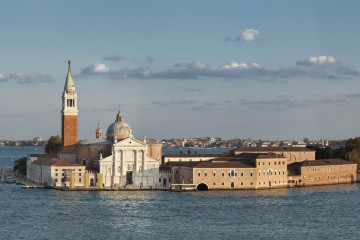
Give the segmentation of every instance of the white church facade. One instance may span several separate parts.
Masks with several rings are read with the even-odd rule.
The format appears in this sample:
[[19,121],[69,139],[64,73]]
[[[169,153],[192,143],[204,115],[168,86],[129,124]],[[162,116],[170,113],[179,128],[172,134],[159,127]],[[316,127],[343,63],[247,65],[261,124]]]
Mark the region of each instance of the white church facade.
[[140,141],[132,137],[128,137],[117,142],[112,145],[112,153],[111,155],[99,160],[99,170],[103,177],[103,185],[106,187],[112,187],[132,185],[140,187],[154,187],[158,185],[159,173],[159,160],[148,156],[146,143]]

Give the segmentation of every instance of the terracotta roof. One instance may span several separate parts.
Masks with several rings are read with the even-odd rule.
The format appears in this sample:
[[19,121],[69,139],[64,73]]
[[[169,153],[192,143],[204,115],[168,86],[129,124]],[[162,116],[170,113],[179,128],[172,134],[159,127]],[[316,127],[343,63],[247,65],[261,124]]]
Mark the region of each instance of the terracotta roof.
[[232,151],[257,152],[276,152],[280,151],[282,152],[291,151],[306,152],[304,151],[310,152],[314,152],[316,151],[305,147],[241,147],[233,150]]
[[259,155],[258,159],[262,159],[273,158],[286,158],[286,157],[280,154],[270,153],[271,154],[262,155],[264,154],[260,155]]
[[60,161],[59,161],[55,163],[50,166],[67,166],[76,167],[80,167],[84,166],[85,167],[84,165],[78,164],[71,164],[66,162]]
[[220,162],[212,161],[214,162],[202,162],[195,166],[194,168],[254,168],[253,166],[249,165],[246,164],[238,161]]
[[319,166],[336,165],[342,165],[353,164],[357,164],[355,163],[340,159],[322,159],[320,160],[314,160],[308,161],[310,160],[303,161],[301,165],[302,167],[315,166]]
[[228,153],[216,154],[189,154],[186,153],[182,154],[167,154],[163,155],[163,158],[168,157],[178,158],[182,157],[184,158],[188,158],[193,157],[191,158],[202,157],[223,157],[230,156],[232,155]]
[[43,158],[33,162],[33,164],[49,166],[66,166],[77,167],[82,166],[84,165],[78,164],[71,164],[66,162],[60,161],[54,158]]
[[193,167],[199,164],[200,163],[202,162],[198,161],[194,161],[190,162],[191,161],[187,162],[169,162],[161,166],[167,166],[169,167],[174,166],[189,167]]

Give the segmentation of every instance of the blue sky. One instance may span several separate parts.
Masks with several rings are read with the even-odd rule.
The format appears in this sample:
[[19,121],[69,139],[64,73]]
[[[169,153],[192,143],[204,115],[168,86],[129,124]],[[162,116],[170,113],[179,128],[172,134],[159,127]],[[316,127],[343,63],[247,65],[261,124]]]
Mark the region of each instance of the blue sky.
[[0,1],[0,31],[1,35],[0,54],[0,139],[28,139],[38,136],[46,138],[60,133],[61,95],[67,71],[67,60],[72,60],[72,70],[79,99],[79,139],[94,137],[98,120],[104,131],[113,122],[119,105],[126,121],[132,128],[135,136],[161,139],[203,136],[216,136],[228,138],[283,139],[321,138],[340,139],[358,136],[360,111],[360,85],[359,66],[360,60],[359,1],[353,1],[9,1]]

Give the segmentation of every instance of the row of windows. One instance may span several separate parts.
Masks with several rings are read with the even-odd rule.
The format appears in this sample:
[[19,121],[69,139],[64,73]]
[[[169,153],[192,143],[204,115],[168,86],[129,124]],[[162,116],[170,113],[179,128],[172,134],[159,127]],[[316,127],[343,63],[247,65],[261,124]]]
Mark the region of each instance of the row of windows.
[[[242,186],[245,184],[242,182],[240,182],[240,185]],[[225,185],[223,181],[221,184],[223,187]],[[253,185],[253,182],[250,182],[250,185]],[[216,184],[214,181],[213,185],[216,186]],[[234,184],[233,182],[232,184]]]
[[[281,165],[281,162],[284,166],[285,162],[285,161],[280,162],[282,161],[280,161],[276,162],[278,161],[274,161],[274,165],[277,165],[278,162],[278,165]],[[262,161],[262,165],[265,165],[266,164],[265,160],[263,163]],[[261,164],[260,160],[258,163],[259,167]],[[268,165],[271,165],[271,161],[270,162],[269,160]]]
[[[55,176],[58,176],[58,173],[55,173]],[[78,173],[78,176],[81,176],[81,173]],[[62,176],[64,176],[64,173],[62,173]]]
[[[276,175],[280,176],[281,174],[281,170],[278,170],[278,173],[275,169],[274,171],[270,170],[266,171],[264,169],[263,174],[263,176],[269,176]],[[285,170],[283,170],[282,173],[282,175],[285,175]],[[261,171],[259,171],[259,178],[261,175]]]
[[[61,182],[65,182],[64,177],[63,179],[62,177]],[[79,178],[79,182],[83,181],[81,180],[83,179]],[[56,184],[58,181],[58,179],[55,179]]]
[[[170,162],[172,160],[170,159],[166,159],[165,163],[166,162]],[[179,162],[182,162],[182,159],[178,159]],[[192,159],[189,159],[188,161],[191,162],[192,162]],[[201,162],[202,160],[203,159],[198,160]],[[185,160],[186,162],[187,160],[186,158]],[[176,160],[175,159],[175,161],[176,161]]]
[[[355,168],[352,166],[350,167],[337,167],[327,168],[323,168],[323,170],[327,171],[336,170],[340,170],[351,169]],[[313,168],[312,171],[321,171],[321,168]],[[309,171],[309,169],[306,170]]]
[[[159,177],[159,183],[163,182],[162,181],[161,177],[160,179]],[[168,179],[169,183],[171,183],[171,178]],[[166,179],[165,177],[164,179]]]
[[[281,181],[274,181],[274,184],[281,184]],[[266,185],[266,182],[263,182],[263,185]],[[271,181],[269,181],[269,185],[271,185]],[[285,181],[282,181],[282,183],[285,183]],[[261,185],[261,182],[259,182],[259,185]]]
[[[237,177],[237,172],[233,170],[232,169],[229,173],[228,171],[228,176],[231,177]],[[206,171],[205,173],[204,171],[204,177],[207,177],[208,176]],[[225,177],[225,172],[222,172],[221,175],[223,177]],[[253,176],[253,172],[250,172],[249,176],[250,175],[251,178]],[[199,170],[198,175],[198,177],[201,177],[201,173]],[[244,172],[241,172],[240,175],[242,177],[244,176]],[[216,172],[213,172],[213,177],[216,177]]]
[[[64,171],[68,170],[68,171],[72,169],[64,169],[61,171],[65,172]],[[81,172],[83,170],[80,168],[77,170]],[[75,170],[77,169],[73,169],[73,172],[77,171]],[[58,169],[55,169],[55,171],[58,171]]]

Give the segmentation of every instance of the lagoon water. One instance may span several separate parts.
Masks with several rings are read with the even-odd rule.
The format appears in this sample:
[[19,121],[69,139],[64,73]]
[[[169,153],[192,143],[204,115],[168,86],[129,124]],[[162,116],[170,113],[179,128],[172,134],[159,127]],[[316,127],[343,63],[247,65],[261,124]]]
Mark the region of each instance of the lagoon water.
[[34,189],[21,190],[17,185],[0,184],[0,239],[360,239],[360,185],[354,184],[333,186],[246,191],[220,191],[176,193],[158,191],[138,192],[64,192],[52,190]]

